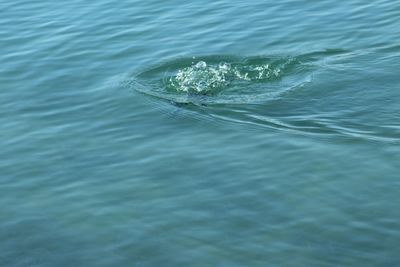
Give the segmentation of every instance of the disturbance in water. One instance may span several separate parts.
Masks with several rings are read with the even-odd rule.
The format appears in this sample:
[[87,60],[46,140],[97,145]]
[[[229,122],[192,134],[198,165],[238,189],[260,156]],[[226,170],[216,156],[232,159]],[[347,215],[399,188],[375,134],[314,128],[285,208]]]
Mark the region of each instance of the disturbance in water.
[[[174,115],[180,112],[191,116],[214,121],[226,121],[238,124],[244,124],[250,127],[264,127],[292,132],[320,135],[336,135],[380,141],[398,142],[398,135],[388,136],[381,136],[377,133],[382,130],[376,127],[352,124],[343,119],[344,123],[340,124],[336,114],[322,113],[316,113],[316,108],[307,108],[307,104],[315,104],[312,94],[318,92],[311,82],[315,74],[317,84],[319,74],[335,70],[334,63],[336,59],[342,60],[348,53],[343,50],[326,50],[328,51],[315,52],[294,57],[258,57],[246,58],[213,56],[209,57],[179,59],[148,68],[127,81],[127,85],[134,90],[148,96],[152,97],[159,106],[171,108],[169,104],[163,105],[164,101],[175,104],[180,108],[172,110]],[[297,107],[297,111],[293,111],[293,107]],[[346,111],[338,111],[342,114]]]
[[295,57],[260,57],[246,58],[224,57],[203,57],[201,58],[180,59],[150,68],[136,75],[130,83],[134,90],[148,95],[178,103],[213,104],[247,104],[258,103],[273,99],[294,88],[302,86],[311,80],[311,65],[307,62]]
[[281,70],[279,66],[273,67],[268,64],[253,65],[247,66],[241,66],[239,65],[233,66],[229,63],[221,62],[217,65],[208,64],[204,61],[199,61],[196,63],[192,64],[192,66],[181,69],[175,75],[168,78],[166,83],[166,87],[171,90],[174,90],[178,92],[195,93],[205,94],[210,93],[215,93],[227,87],[234,82],[245,81],[249,82],[253,81],[270,80],[279,79]]

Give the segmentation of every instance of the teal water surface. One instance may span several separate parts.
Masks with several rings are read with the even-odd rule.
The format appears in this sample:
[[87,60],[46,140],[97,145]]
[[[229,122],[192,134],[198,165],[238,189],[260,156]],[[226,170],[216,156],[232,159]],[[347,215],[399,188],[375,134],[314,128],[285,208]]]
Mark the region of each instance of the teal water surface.
[[400,103],[400,4],[396,1],[381,0],[367,1],[215,1],[110,1],[0,1],[1,11],[0,23],[0,266],[227,266],[345,266],[376,267],[397,266],[400,261]]

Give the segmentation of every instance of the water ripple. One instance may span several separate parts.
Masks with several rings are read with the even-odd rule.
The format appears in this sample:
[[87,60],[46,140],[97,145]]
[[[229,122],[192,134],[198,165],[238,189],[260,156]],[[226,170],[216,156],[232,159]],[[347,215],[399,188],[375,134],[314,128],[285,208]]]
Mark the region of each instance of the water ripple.
[[179,59],[150,68],[136,75],[129,83],[135,90],[145,94],[179,103],[207,105],[214,104],[252,104],[264,102],[278,97],[285,92],[294,88],[302,86],[311,81],[312,71],[312,65],[303,58],[287,56],[278,56],[243,58],[228,56],[208,56]]
[[[363,110],[363,105],[357,103],[363,101],[362,91],[356,88],[342,89],[354,83],[355,75],[362,70],[362,64],[367,61],[372,62],[370,58],[382,49],[353,51],[338,49],[323,50],[295,56],[263,56],[242,58],[233,56],[208,56],[177,59],[141,70],[125,83],[135,91],[155,99],[154,104],[162,109],[166,107],[162,102],[174,103],[173,111],[168,113],[174,115],[181,114],[209,120],[211,119],[257,128],[262,127],[304,134],[331,136],[342,136],[348,138],[398,143],[400,139],[398,128],[371,125],[367,122],[351,120],[356,116],[362,116],[371,111]],[[337,80],[337,84],[323,82],[328,76]],[[336,109],[328,112],[324,110],[335,102]],[[386,57],[381,55],[379,61],[387,61]]]

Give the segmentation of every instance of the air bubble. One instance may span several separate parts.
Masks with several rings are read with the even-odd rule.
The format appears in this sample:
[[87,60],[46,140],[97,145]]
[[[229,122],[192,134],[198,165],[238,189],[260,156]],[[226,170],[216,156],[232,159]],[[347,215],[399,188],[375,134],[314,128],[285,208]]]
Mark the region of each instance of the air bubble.
[[205,69],[207,66],[206,62],[202,61],[199,61],[195,66],[196,68],[201,69]]

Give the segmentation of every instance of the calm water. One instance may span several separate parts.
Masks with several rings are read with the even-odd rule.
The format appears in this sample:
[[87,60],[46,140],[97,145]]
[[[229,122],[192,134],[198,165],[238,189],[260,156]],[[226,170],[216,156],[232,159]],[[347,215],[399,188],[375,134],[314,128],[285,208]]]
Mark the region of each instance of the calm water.
[[0,266],[139,266],[143,267],[212,266],[305,266],[398,266],[400,259],[400,103],[400,3],[396,1],[260,1],[110,1],[10,1],[0,0],[0,201]]

